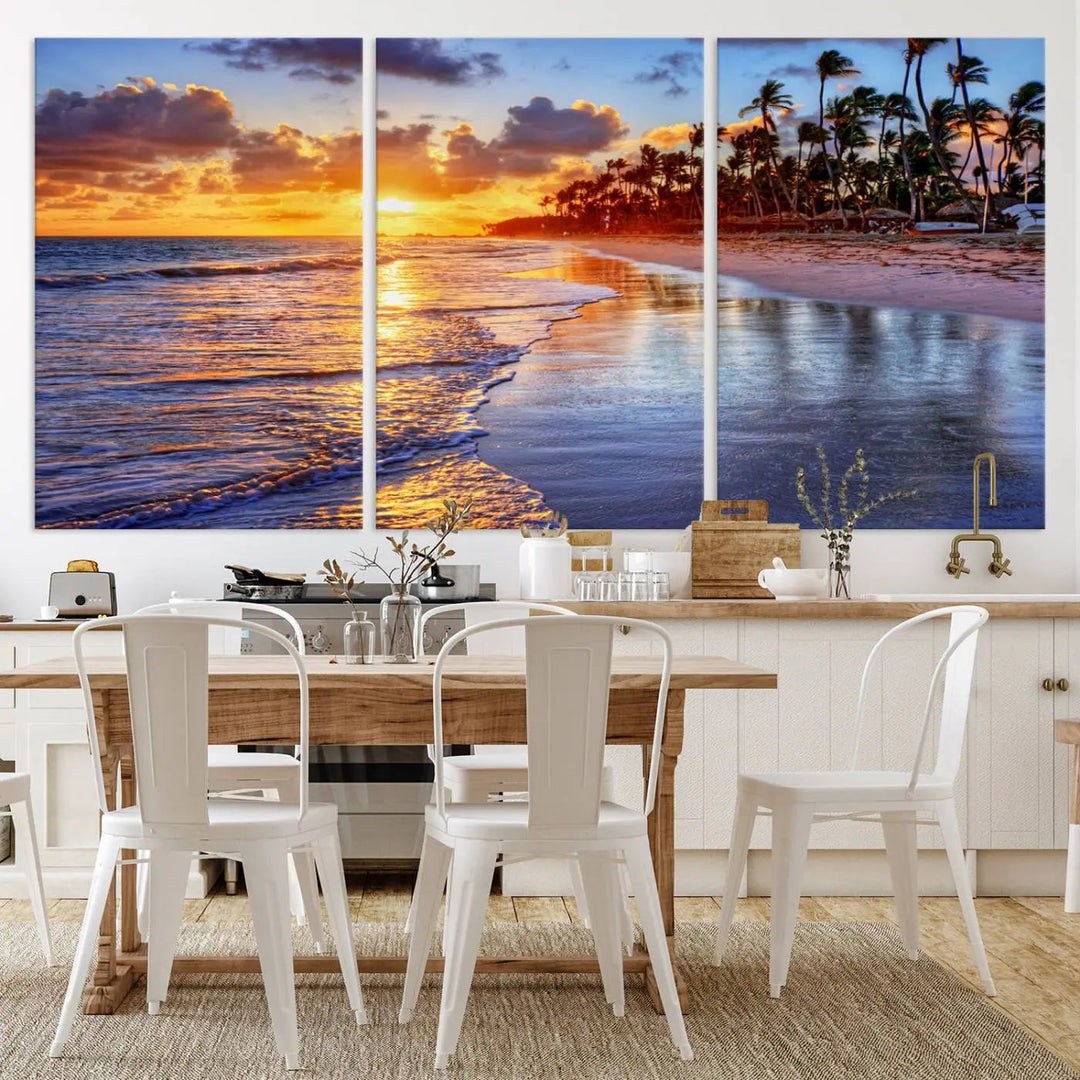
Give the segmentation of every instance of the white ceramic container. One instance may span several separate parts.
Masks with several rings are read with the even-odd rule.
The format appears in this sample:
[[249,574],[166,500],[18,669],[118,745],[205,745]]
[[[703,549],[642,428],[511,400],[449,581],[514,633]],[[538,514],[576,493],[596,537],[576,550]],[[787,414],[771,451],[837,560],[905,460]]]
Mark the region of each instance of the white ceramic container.
[[567,536],[539,537],[527,538],[522,541],[519,557],[520,595],[521,599],[540,600],[552,600],[569,599],[573,596],[571,566],[571,548]]
[[827,568],[811,568],[809,569],[763,569],[758,576],[758,585],[772,593],[778,601],[789,601],[819,599],[825,598],[827,594]]

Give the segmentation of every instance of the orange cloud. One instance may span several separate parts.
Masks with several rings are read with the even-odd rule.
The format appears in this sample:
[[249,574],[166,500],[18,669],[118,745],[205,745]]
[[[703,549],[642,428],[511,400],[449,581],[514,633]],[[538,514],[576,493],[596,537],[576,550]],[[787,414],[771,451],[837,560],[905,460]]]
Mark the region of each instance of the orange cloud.
[[659,149],[667,151],[683,144],[689,145],[691,126],[688,122],[657,127],[646,132],[641,136],[641,142],[651,144]]

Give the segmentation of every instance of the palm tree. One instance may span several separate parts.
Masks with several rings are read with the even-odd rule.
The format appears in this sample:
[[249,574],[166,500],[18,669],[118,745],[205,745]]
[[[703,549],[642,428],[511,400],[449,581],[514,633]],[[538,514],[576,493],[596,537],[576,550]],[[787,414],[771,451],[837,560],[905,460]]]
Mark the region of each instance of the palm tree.
[[[908,117],[906,110],[901,110],[898,115],[900,148],[902,164],[906,184],[909,194],[911,218],[916,221],[922,220],[921,215],[921,204],[916,204],[913,180],[913,172],[909,154],[909,146],[905,131],[905,122]],[[905,68],[901,94],[904,101],[908,101],[907,93],[912,64],[915,58],[915,53],[911,45],[911,39],[908,39],[908,44],[903,53]]]
[[962,200],[966,195],[962,182],[956,177],[947,159],[939,133],[935,131],[930,112],[926,104],[921,80],[923,61],[926,55],[935,45],[944,43],[947,39],[919,38],[908,38],[908,48],[916,58],[915,76],[916,94],[923,116],[925,128],[930,140],[932,148],[942,174],[953,184]]
[[826,142],[824,93],[826,81],[831,78],[846,78],[860,73],[860,69],[855,68],[853,60],[833,48],[822,52],[816,60],[816,66],[820,80],[819,99],[819,127],[821,131],[820,145],[837,207],[846,226],[846,216],[840,195],[839,189],[829,156]]
[[893,92],[885,96],[880,107],[881,126],[878,138],[878,191],[877,196],[880,201],[884,172],[884,151],[894,145],[891,141],[886,145],[886,124],[891,119],[899,119],[901,128],[895,137],[898,144],[903,147],[903,125],[905,120],[916,121],[916,115],[912,106],[905,94]]
[[796,213],[798,210],[799,190],[802,168],[802,150],[804,144],[813,144],[819,141],[817,125],[809,121],[802,121],[797,128],[797,138],[798,150],[796,162],[796,172],[793,198],[796,206]]
[[1003,159],[998,162],[998,175],[999,191],[1003,190],[1003,172],[1008,172],[1014,150],[1018,150],[1022,144],[1031,142],[1031,122],[1035,113],[1042,113],[1045,109],[1045,86],[1041,81],[1033,80],[1027,82],[1011,95],[1008,104],[1009,111],[1004,116],[1006,123],[1005,136],[994,141],[1004,144],[1005,152]]
[[[985,176],[986,164],[980,136],[979,120],[974,111],[968,92],[968,82],[986,84],[988,70],[978,57],[967,57],[963,55],[961,38],[956,37],[957,63],[955,67],[949,65],[951,75],[955,86],[959,86],[963,101],[966,118],[975,148],[980,168]],[[989,185],[985,186],[982,217],[980,232],[985,233],[988,225],[991,205],[991,194]]]
[[[774,110],[789,111],[795,106],[790,95],[783,93],[784,84],[771,78],[762,85],[756,98],[747,106],[739,111],[740,118],[753,111],[760,111],[762,127],[767,134],[777,132],[776,124],[772,114]],[[768,155],[771,168],[770,179],[770,187],[774,176],[781,189],[791,211],[795,212],[796,208],[791,194],[779,172],[771,139],[768,143]],[[781,215],[777,204],[777,217]]]

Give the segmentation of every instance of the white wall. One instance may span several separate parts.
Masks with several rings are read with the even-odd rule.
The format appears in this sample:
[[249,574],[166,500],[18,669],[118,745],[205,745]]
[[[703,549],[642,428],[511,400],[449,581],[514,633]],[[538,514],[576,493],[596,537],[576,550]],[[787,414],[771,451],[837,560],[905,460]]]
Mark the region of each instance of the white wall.
[[[549,0],[534,4],[508,4],[495,0],[411,0],[406,5],[334,0],[300,6],[289,0],[193,0],[151,8],[144,0],[38,0],[26,5],[5,5],[0,64],[9,133],[0,185],[5,240],[0,268],[6,311],[0,409],[0,610],[28,618],[45,600],[49,573],[73,558],[92,558],[115,573],[121,611],[164,597],[172,587],[189,594],[216,593],[225,577],[224,562],[313,574],[326,555],[345,556],[352,549],[371,546],[377,537],[340,531],[33,531],[33,251],[32,56],[35,36],[59,36],[565,36],[904,36],[912,33],[1044,36],[1047,40],[1049,203],[1047,321],[1047,529],[1003,534],[1005,552],[1012,560],[1015,576],[1000,585],[978,568],[957,588],[969,591],[1078,591],[1076,522],[1080,493],[1076,432],[1078,392],[1076,368],[1077,133],[1076,16],[1074,0],[1027,0],[1020,14],[1015,3],[998,0],[947,6],[936,0],[912,0],[877,12],[866,0],[835,0],[826,6],[779,0],[766,5],[725,6],[713,0],[669,0],[659,7],[650,0],[584,5],[578,0]],[[939,591],[953,586],[944,573],[950,534],[936,531],[860,532],[852,553],[856,591]],[[509,533],[477,532],[455,539],[459,561],[478,561],[505,596],[517,593],[517,536]],[[628,546],[670,546],[676,533],[621,533],[616,541]],[[824,565],[823,551],[813,532],[804,531],[804,564]]]

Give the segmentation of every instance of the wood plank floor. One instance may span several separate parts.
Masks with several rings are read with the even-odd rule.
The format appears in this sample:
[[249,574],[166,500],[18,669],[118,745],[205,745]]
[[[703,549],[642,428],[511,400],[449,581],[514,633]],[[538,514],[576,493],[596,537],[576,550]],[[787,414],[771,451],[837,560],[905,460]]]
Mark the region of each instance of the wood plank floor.
[[[1060,897],[982,898],[976,901],[984,939],[998,991],[994,1004],[1073,1067],[1080,1069],[1080,915],[1064,915]],[[976,988],[980,988],[958,906],[953,898],[924,898],[919,902],[923,950]],[[355,920],[367,921],[405,921],[413,876],[371,872],[349,876],[350,909]],[[813,897],[802,900],[799,919],[810,921],[863,921],[896,923],[892,900],[879,898]],[[579,921],[573,897],[492,897],[487,914],[488,921]],[[220,883],[208,898],[185,901],[185,921],[247,921],[249,912],[246,895],[226,896]],[[713,921],[719,913],[719,900],[713,897],[676,898],[676,919],[683,921]],[[28,901],[0,899],[0,923],[33,921]],[[83,908],[82,900],[53,900],[48,911],[53,921],[80,921]],[[737,919],[767,920],[768,899],[750,898],[739,901]]]

